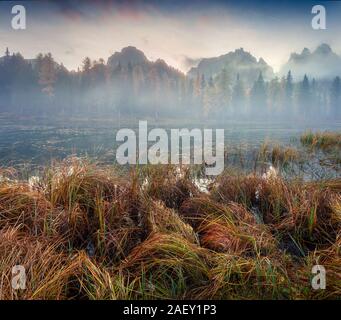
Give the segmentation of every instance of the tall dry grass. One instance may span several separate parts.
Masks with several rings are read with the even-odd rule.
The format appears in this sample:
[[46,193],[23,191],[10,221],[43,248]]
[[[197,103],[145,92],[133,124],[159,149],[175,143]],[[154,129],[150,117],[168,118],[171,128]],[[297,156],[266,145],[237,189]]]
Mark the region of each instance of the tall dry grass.
[[[54,164],[46,170],[40,180],[19,181],[11,170],[2,170],[0,185],[0,299],[234,299],[316,299],[340,297],[340,253],[341,215],[340,180],[305,182],[301,180],[287,180],[278,175],[238,174],[228,171],[215,179],[207,192],[202,192],[195,184],[189,168],[169,166],[135,168],[123,173],[108,167],[101,167],[79,159],[69,159],[64,162]],[[321,263],[327,268],[327,290],[315,292],[310,285],[312,264]],[[26,290],[15,290],[11,288],[12,267],[16,265],[24,265],[28,280]]]

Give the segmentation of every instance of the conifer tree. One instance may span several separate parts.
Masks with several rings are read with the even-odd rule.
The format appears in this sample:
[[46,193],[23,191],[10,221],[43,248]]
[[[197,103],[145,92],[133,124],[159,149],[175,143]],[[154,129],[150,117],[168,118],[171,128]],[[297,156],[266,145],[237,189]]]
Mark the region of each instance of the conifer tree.
[[267,101],[265,82],[261,71],[258,78],[255,82],[251,91],[251,113],[255,115],[259,115],[263,116],[265,114],[266,108],[266,99]]
[[341,114],[341,80],[339,76],[335,77],[332,83],[330,95],[330,99],[331,109],[332,116],[337,116],[338,118]]

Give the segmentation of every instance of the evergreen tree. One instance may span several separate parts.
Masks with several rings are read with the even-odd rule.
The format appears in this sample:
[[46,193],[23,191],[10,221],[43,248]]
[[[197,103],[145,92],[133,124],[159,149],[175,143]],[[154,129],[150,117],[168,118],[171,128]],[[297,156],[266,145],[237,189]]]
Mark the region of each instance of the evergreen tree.
[[40,84],[42,88],[42,92],[48,96],[46,97],[52,98],[54,95],[54,85],[56,80],[56,76],[55,63],[51,53],[48,53],[48,54],[44,56],[41,62],[41,64],[39,72],[39,84]]
[[307,110],[311,107],[310,94],[310,86],[309,81],[307,75],[304,75],[303,81],[299,84],[298,99],[298,110],[300,115],[303,115],[303,118],[306,119],[308,115],[308,111],[312,111],[311,110]]
[[225,67],[224,67],[220,73],[218,75],[216,80],[217,96],[217,100],[218,108],[217,112],[226,114],[230,113],[231,99],[232,95],[231,82],[227,71]]
[[215,104],[215,99],[214,101],[215,95],[215,89],[214,82],[212,77],[210,77],[208,81],[207,85],[204,92],[203,103],[203,108],[204,116],[206,117],[210,115],[212,115],[212,111],[214,110]]
[[338,76],[333,80],[330,92],[331,116],[341,117],[341,80],[339,76]]
[[91,59],[88,57],[87,57],[83,60],[82,69],[82,70],[85,74],[90,72],[90,70],[92,66]]
[[237,74],[236,82],[233,88],[232,95],[232,108],[234,109],[234,113],[238,115],[241,115],[245,113],[246,101],[245,89],[243,84],[240,78],[239,74]]
[[206,82],[204,74],[201,75],[200,84],[200,90],[199,103],[201,108],[204,107],[204,102],[206,90]]
[[199,103],[201,95],[201,75],[198,73],[195,80],[193,85],[194,85],[193,89],[194,91],[194,95],[195,103]]
[[258,78],[255,82],[251,91],[251,113],[255,115],[259,115],[263,116],[266,112],[266,99],[267,101],[266,92],[266,88],[264,79],[261,71]]
[[281,85],[279,81],[278,77],[276,77],[270,81],[269,88],[268,97],[269,101],[270,111],[272,115],[277,115],[277,116],[281,114]]
[[316,116],[321,111],[320,108],[320,98],[318,84],[315,78],[314,77],[311,83],[310,92],[310,93],[311,113],[313,117],[313,115]]
[[283,112],[293,116],[294,115],[293,100],[293,92],[294,90],[293,79],[290,69],[285,80],[285,86],[284,91],[285,91],[284,95],[283,104]]

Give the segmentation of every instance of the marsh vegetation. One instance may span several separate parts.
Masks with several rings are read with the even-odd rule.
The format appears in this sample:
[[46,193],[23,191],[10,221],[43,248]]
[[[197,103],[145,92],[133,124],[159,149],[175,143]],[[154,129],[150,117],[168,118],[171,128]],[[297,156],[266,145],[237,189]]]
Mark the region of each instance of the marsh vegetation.
[[[216,178],[202,176],[200,167],[162,165],[158,166],[138,166],[126,168],[97,164],[83,158],[68,158],[62,162],[55,162],[41,171],[39,176],[26,179],[14,169],[1,169],[0,190],[0,245],[1,299],[275,299],[316,299],[339,298],[341,293],[340,275],[341,271],[341,183],[340,176],[329,178],[307,179],[303,176],[286,175],[288,167],[299,165],[302,160],[300,152],[288,147],[263,145],[258,151],[257,160],[249,171],[230,165]],[[25,266],[27,277],[27,290],[11,290],[11,267],[18,264]],[[312,266],[316,264],[324,265],[327,272],[327,290],[313,290],[311,286]]]

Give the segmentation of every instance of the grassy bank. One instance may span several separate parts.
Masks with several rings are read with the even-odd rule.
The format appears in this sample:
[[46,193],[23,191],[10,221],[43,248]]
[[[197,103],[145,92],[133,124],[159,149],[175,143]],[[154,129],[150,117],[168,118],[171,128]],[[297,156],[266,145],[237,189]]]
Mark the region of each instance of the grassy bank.
[[[212,181],[206,189],[200,188],[188,169],[170,166],[132,168],[129,173],[97,166],[81,160],[70,159],[46,169],[41,178],[32,178],[28,181],[21,181],[12,170],[2,170],[0,184],[0,299],[191,299],[314,299],[337,298],[341,297],[341,258],[340,254],[341,236],[341,180],[310,182],[294,179],[286,180],[271,169],[266,175],[238,173],[227,171]],[[321,263],[327,270],[327,290],[313,290],[311,286],[311,267]],[[25,290],[13,290],[11,286],[12,267],[19,264],[25,266],[27,278]]]

